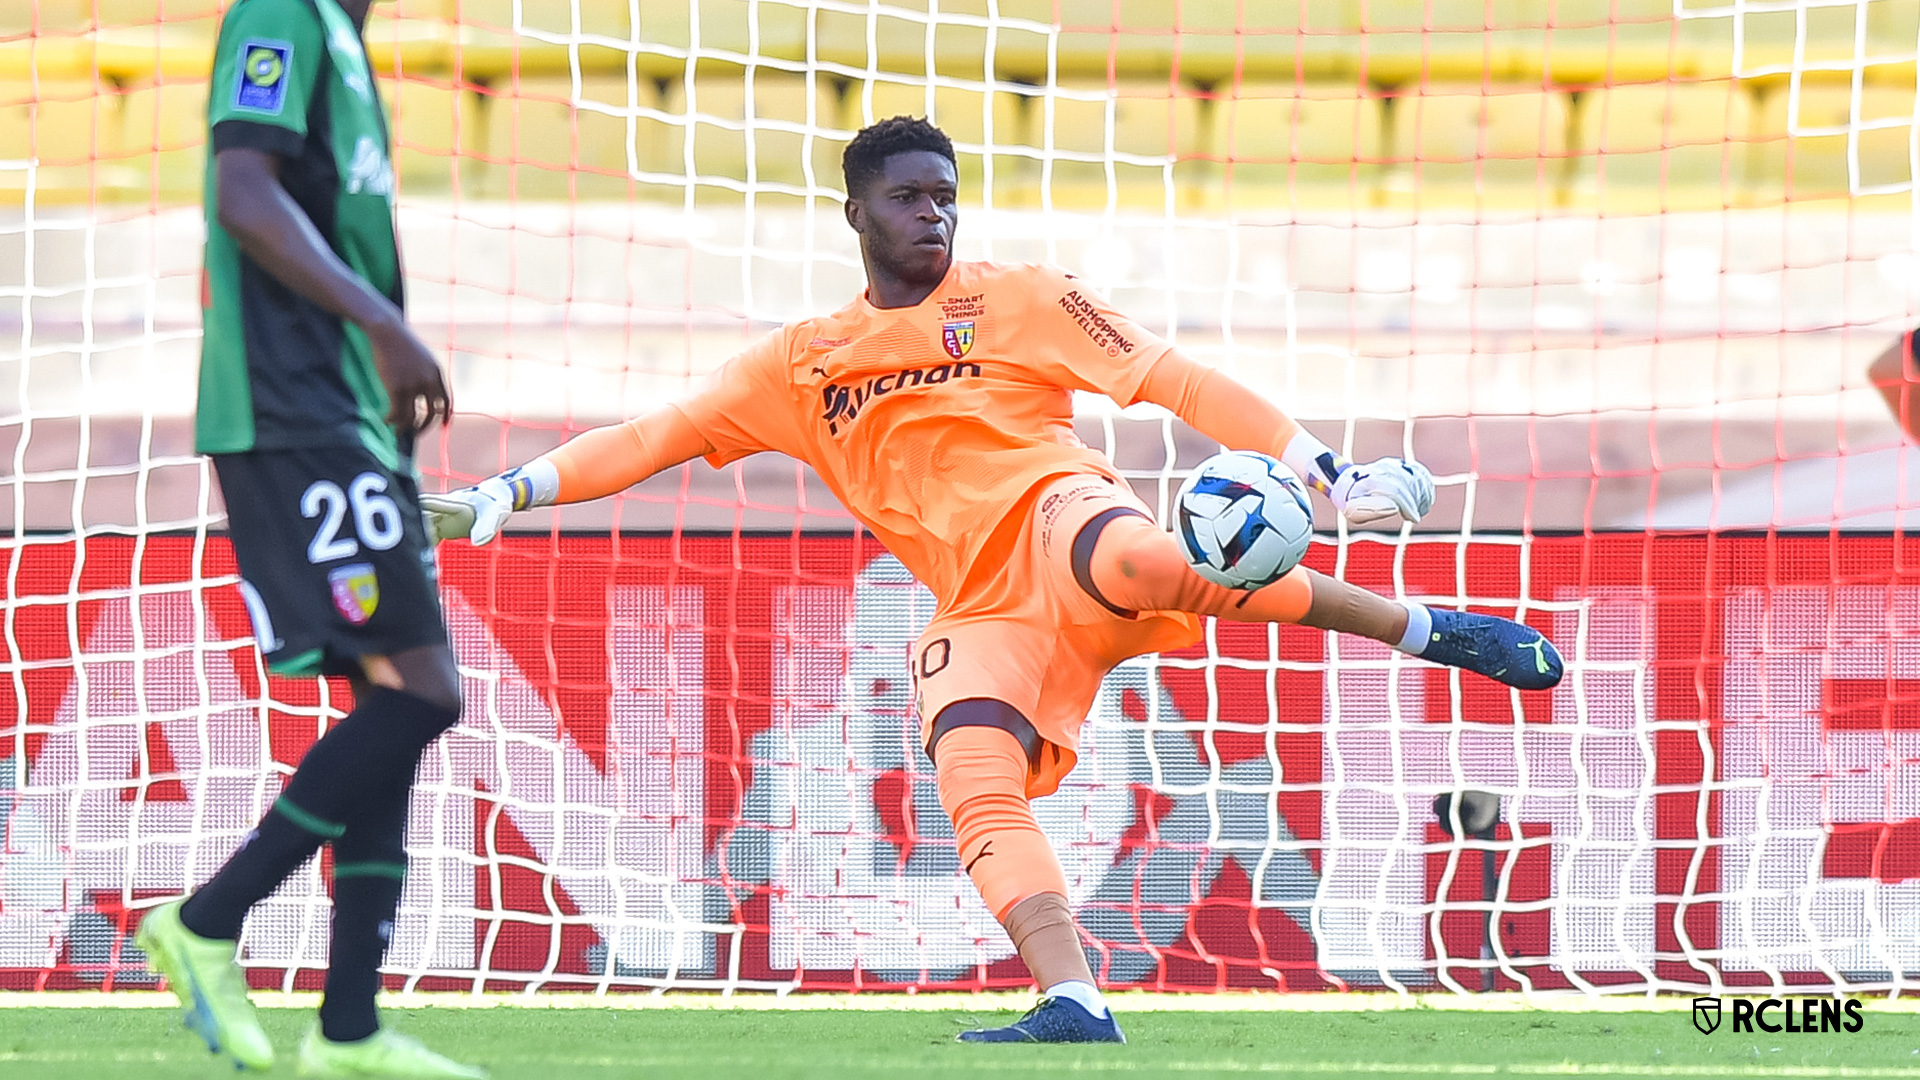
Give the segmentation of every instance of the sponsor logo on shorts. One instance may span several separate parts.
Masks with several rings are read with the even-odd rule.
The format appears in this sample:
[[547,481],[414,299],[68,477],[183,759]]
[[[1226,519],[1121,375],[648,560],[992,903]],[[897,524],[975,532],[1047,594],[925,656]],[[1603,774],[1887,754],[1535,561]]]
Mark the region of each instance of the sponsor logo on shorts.
[[289,43],[267,40],[248,40],[242,46],[239,72],[235,84],[233,102],[234,108],[277,116],[284,106],[287,75],[293,49]]
[[377,577],[373,566],[365,563],[356,563],[337,567],[329,572],[328,578],[335,607],[347,621],[357,626],[366,624],[377,609],[380,595]]
[[839,435],[842,425],[851,423],[868,403],[875,398],[912,387],[933,386],[964,377],[981,377],[983,368],[977,363],[958,362],[926,368],[917,368],[883,374],[851,387],[830,383],[822,388],[822,421],[827,424],[830,434]]
[[1054,527],[1069,501],[1069,496],[1058,491],[1046,496],[1040,506],[1041,520],[1041,537],[1043,550],[1051,552]]
[[1072,482],[1063,489],[1050,493],[1042,500],[1039,510],[1042,550],[1048,553],[1052,551],[1055,528],[1065,511],[1072,506],[1092,498],[1111,497],[1115,491],[1112,482],[1102,478],[1088,476]]
[[1088,301],[1078,290],[1072,290],[1057,302],[1083,330],[1096,346],[1103,348],[1109,356],[1117,356],[1123,353],[1130,354],[1136,346],[1112,325],[1092,302]]
[[973,345],[975,334],[975,323],[969,320],[965,321],[948,322],[943,325],[942,340],[945,351],[956,360],[964,358],[970,351]]

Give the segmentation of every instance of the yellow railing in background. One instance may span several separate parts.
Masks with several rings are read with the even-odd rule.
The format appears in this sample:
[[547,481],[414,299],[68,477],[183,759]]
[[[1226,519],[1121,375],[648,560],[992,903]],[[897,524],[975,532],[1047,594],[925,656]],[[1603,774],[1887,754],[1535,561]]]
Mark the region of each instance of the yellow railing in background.
[[[404,0],[378,4],[368,34],[374,65],[386,75],[404,191],[488,198],[738,198],[750,173],[756,198],[790,199],[835,188],[840,140],[871,116],[930,112],[962,143],[966,178],[1000,205],[1163,205],[1208,209],[1300,205],[1460,205],[1634,212],[1817,200],[1910,180],[1920,0],[1867,4],[1862,49],[1851,7],[1745,16],[1736,57],[1729,19],[1674,19],[1669,0],[1313,0],[1283,3],[1000,0],[991,29],[985,0],[941,1],[937,18],[809,10],[769,0],[695,3],[576,0],[503,0]],[[0,159],[35,159],[37,198],[175,202],[197,197],[216,0],[31,0],[0,13]],[[24,185],[18,170],[0,173],[0,199]]]

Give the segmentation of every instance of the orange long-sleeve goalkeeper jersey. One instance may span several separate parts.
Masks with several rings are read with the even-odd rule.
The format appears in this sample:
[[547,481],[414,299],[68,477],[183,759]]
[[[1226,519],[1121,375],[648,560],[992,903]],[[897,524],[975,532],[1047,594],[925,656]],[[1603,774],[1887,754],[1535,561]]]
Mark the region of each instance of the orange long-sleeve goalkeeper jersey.
[[974,566],[1009,541],[1013,513],[1041,480],[1080,472],[1120,479],[1107,459],[1078,440],[1073,431],[1072,390],[1098,391],[1125,405],[1134,402],[1147,373],[1170,345],[1121,315],[1069,274],[1048,265],[954,261],[940,287],[913,308],[875,309],[863,296],[830,316],[801,321],[774,331],[716,371],[700,392],[675,404],[713,448],[706,458],[716,468],[758,451],[777,450],[808,463],[849,510],[948,608],[959,596]]

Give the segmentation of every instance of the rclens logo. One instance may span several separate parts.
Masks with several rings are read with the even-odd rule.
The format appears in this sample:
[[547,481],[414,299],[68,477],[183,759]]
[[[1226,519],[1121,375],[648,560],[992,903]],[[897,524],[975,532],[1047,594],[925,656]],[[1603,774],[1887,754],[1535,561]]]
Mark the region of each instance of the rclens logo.
[[[1838,1031],[1850,1034],[1859,1032],[1864,1027],[1864,1018],[1857,1000],[1835,998],[1759,999],[1736,997],[1731,1002],[1732,1029],[1736,1033],[1754,1034],[1755,1028],[1767,1033],[1808,1033]],[[1720,1025],[1723,1012],[1721,999],[1716,997],[1698,997],[1693,1000],[1693,1024],[1704,1034],[1712,1034]],[[1769,1019],[1769,1014],[1778,1010],[1779,1021]]]

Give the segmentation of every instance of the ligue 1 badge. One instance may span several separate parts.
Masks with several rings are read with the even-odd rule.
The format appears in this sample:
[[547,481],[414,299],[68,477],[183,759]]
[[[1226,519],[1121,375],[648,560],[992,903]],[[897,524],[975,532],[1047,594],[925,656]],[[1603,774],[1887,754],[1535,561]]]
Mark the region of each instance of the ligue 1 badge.
[[238,76],[235,82],[233,105],[236,109],[276,115],[281,112],[286,98],[287,74],[293,50],[287,42],[264,40],[250,40],[243,45]]
[[355,563],[333,569],[328,576],[334,603],[340,614],[349,622],[357,626],[366,624],[376,610],[379,600],[379,587],[374,568],[367,563]]
[[956,360],[963,359],[969,352],[974,342],[975,322],[970,320],[964,321],[947,322],[943,324],[943,345],[947,354]]

